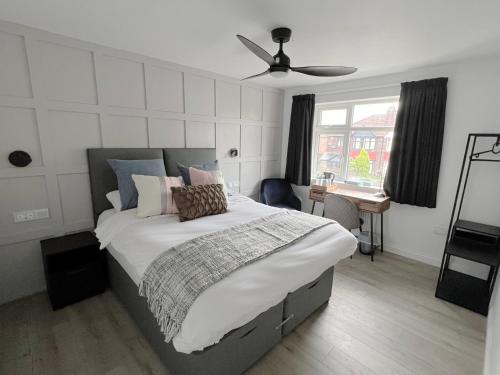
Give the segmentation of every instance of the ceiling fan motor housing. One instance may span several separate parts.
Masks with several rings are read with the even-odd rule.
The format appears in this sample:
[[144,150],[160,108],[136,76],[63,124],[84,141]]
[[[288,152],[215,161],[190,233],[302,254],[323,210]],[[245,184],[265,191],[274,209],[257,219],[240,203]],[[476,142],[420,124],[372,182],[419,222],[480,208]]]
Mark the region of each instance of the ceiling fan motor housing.
[[271,65],[269,69],[269,72],[288,72],[289,68],[288,66],[275,65]]
[[271,65],[271,68],[276,67],[285,67],[289,68],[290,64],[290,58],[280,49],[277,54],[273,56],[275,63],[274,65]]

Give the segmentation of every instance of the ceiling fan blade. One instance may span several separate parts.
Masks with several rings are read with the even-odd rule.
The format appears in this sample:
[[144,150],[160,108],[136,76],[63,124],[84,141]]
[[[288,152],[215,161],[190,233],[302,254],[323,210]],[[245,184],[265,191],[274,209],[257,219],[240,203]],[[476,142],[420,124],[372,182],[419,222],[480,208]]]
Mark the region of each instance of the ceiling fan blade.
[[266,75],[270,73],[270,70],[267,70],[263,72],[258,74],[254,75],[241,79],[242,81],[245,80],[246,80],[262,76]]
[[262,48],[248,39],[240,35],[237,35],[237,38],[252,52],[260,58],[270,65],[276,64],[275,63],[274,58],[266,51]]
[[357,71],[357,68],[352,67],[336,66],[308,66],[306,67],[291,67],[290,69],[293,71],[309,75],[315,76],[330,77],[341,76],[351,74]]

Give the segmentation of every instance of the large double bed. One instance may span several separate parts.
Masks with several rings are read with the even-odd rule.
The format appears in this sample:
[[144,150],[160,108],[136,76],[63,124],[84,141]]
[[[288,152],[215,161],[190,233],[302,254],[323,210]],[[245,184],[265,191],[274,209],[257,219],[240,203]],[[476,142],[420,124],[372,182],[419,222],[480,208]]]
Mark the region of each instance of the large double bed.
[[163,158],[168,176],[178,176],[177,162],[187,165],[215,160],[215,149],[149,149],[88,149],[88,157],[94,215],[97,226],[96,231],[107,252],[110,287],[127,310],[171,373],[176,374],[241,374],[313,312],[330,300],[334,264],[354,253],[357,243],[353,236],[336,223],[323,227],[292,243],[284,249],[236,270],[201,293],[191,306],[177,335],[168,344],[145,300],[138,292],[140,281],[150,263],[168,249],[199,236],[218,231],[276,213],[281,209],[263,205],[239,194],[231,194],[228,200],[228,212],[219,215],[209,216],[181,223],[175,215],[164,215],[138,219],[135,209],[115,212],[106,198],[106,193],[117,189],[116,177],[107,163],[107,159],[141,160]]

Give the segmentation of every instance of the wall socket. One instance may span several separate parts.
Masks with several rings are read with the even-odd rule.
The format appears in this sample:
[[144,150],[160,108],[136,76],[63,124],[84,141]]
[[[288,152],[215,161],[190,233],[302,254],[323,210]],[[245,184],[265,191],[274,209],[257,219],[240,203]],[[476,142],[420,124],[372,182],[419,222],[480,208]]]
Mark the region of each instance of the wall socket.
[[44,209],[28,210],[16,212],[13,213],[15,223],[30,221],[38,220],[42,219],[49,218],[49,209],[47,208],[42,208]]

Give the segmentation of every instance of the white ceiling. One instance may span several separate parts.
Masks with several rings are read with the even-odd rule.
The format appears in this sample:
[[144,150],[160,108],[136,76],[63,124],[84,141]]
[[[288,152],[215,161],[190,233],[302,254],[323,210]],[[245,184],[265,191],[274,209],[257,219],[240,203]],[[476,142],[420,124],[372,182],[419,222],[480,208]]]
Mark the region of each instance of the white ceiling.
[[[351,79],[387,73],[500,52],[500,0],[385,0],[381,1],[361,0],[125,0],[0,0],[0,18],[6,20],[112,47],[142,54],[238,78],[258,73],[267,69],[266,64],[251,53],[236,39],[235,34],[242,34],[273,54],[277,51],[277,45],[271,41],[270,30],[279,25],[293,29],[292,39],[285,47],[285,51],[290,57],[294,66],[315,65],[338,65],[357,66],[359,70]],[[278,87],[285,87],[332,82],[340,78],[319,78],[293,73],[286,78],[278,79],[269,76],[255,79],[255,83]]]

